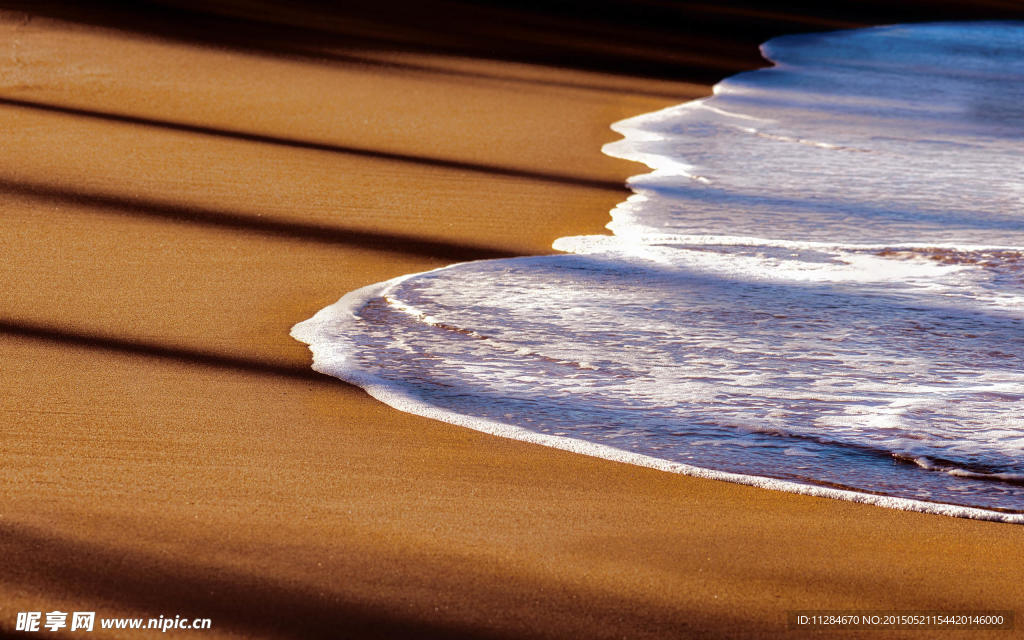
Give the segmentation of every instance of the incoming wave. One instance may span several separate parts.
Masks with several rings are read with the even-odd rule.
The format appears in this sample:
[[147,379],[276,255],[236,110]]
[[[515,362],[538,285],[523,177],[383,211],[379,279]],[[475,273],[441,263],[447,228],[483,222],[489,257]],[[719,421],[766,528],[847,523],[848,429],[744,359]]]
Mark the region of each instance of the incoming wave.
[[1024,176],[1020,140],[1024,127],[1024,23],[949,23],[899,26],[778,38],[761,47],[773,67],[732,77],[715,86],[714,96],[615,124],[624,139],[606,146],[606,153],[646,163],[653,171],[628,181],[635,194],[612,211],[611,235],[562,238],[554,244],[564,255],[471,262],[395,279],[351,293],[292,330],[314,353],[314,368],[356,384],[397,409],[500,435],[668,471],[932,513],[1024,523]]

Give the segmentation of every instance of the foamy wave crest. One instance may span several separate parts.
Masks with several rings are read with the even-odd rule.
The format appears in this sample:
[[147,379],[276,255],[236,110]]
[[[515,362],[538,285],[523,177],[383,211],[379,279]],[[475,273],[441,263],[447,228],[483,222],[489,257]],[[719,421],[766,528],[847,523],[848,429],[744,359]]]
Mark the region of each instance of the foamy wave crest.
[[733,77],[716,86],[714,96],[615,124],[624,139],[606,146],[606,153],[646,163],[653,171],[629,180],[635,194],[612,211],[611,236],[562,237],[554,245],[566,255],[473,262],[403,277],[354,292],[293,329],[293,336],[311,345],[315,369],[354,383],[399,409],[499,435],[678,473],[932,513],[1023,523],[1024,517],[1024,178],[1020,143],[1024,118],[1024,25],[1015,22],[900,26],[780,38],[762,46],[774,67]]

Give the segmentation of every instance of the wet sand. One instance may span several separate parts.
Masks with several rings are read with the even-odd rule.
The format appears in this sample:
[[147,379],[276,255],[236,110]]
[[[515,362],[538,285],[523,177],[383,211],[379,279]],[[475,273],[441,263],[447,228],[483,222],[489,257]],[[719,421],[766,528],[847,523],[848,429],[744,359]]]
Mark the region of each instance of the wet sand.
[[[98,616],[209,617],[214,627],[200,637],[701,638],[815,635],[786,630],[788,610],[1013,610],[1024,601],[1015,559],[1024,556],[1024,538],[1019,527],[902,512],[670,475],[497,438],[393,411],[355,388],[310,371],[308,350],[287,336],[291,326],[358,286],[467,259],[548,253],[554,237],[599,232],[624,191],[623,180],[644,168],[599,154],[616,120],[708,94],[711,80],[757,64],[756,46],[767,30],[829,28],[854,22],[847,16],[718,14],[709,33],[634,28],[621,48],[599,46],[605,24],[522,10],[453,17],[456,3],[436,3],[450,30],[415,27],[424,19],[360,5],[346,19],[318,19],[315,2],[284,12],[271,3],[225,3],[221,14],[184,14],[188,1],[139,13],[44,2],[0,13],[0,256],[0,386],[0,637],[12,633],[18,611],[96,611]],[[96,632],[97,637],[147,637],[145,631]]]

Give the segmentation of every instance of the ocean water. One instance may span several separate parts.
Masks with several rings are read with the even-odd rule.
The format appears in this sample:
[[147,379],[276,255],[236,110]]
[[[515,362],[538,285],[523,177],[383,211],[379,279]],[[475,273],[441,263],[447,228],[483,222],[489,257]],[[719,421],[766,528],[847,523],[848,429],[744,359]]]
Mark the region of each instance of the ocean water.
[[946,23],[895,26],[777,38],[761,46],[771,67],[730,77],[716,86],[713,96],[614,124],[624,139],[606,146],[605,153],[646,163],[653,171],[629,179],[634,194],[611,212],[610,235],[560,238],[554,244],[560,255],[471,262],[390,280],[349,294],[292,330],[314,352],[314,369],[353,382],[398,409],[501,435],[670,471],[919,511],[1024,523],[1024,23]]

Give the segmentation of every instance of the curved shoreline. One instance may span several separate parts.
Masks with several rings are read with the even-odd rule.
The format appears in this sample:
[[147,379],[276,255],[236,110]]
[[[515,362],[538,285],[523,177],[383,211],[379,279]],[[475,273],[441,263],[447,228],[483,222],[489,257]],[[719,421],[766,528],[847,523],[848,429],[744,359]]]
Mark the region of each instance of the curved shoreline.
[[[41,1],[20,3],[35,14],[0,12],[2,93],[5,134],[1,167],[4,306],[0,347],[4,395],[0,475],[1,635],[14,633],[17,611],[95,611],[98,617],[210,617],[204,638],[621,638],[774,638],[788,633],[787,610],[1007,610],[1021,607],[1020,579],[1005,560],[1024,554],[1020,529],[995,523],[889,510],[659,472],[492,436],[393,410],[353,387],[309,371],[309,350],[287,336],[288,328],[334,299],[337,292],[474,257],[476,248],[526,255],[550,251],[550,238],[599,232],[619,192],[400,160],[397,156],[512,167],[544,176],[567,166],[596,180],[621,182],[638,168],[597,151],[613,137],[606,123],[708,93],[709,86],[573,68],[568,54],[527,69],[466,44],[457,58],[431,48],[360,50],[361,40],[329,36],[338,24],[381,40],[404,6],[374,2],[375,14],[296,33],[261,15],[214,26],[166,7],[216,4],[170,0],[150,15],[143,4]],[[659,21],[629,36],[643,43],[660,32],[708,74],[735,71],[753,21],[724,13],[721,58]],[[570,16],[534,15],[555,35],[577,27]],[[447,4],[407,5],[444,23]],[[329,144],[335,152],[272,143],[272,139]],[[345,147],[389,152],[390,160],[340,152]],[[232,2],[231,10],[256,12],[273,3]],[[481,41],[509,24],[486,22]],[[201,127],[206,133],[156,125],[160,122]],[[264,141],[214,134],[250,132]],[[464,15],[452,15],[457,27],[475,23]],[[914,629],[888,635],[920,638]]]
[[350,292],[335,303],[320,310],[311,318],[295,325],[290,332],[292,337],[308,345],[314,357],[313,369],[362,388],[372,397],[397,410],[492,435],[592,457],[693,477],[726,482],[795,494],[834,499],[905,511],[1014,524],[1024,524],[1024,514],[1008,513],[985,509],[851,491],[766,477],[721,471],[662,459],[576,438],[538,433],[515,425],[462,414],[426,403],[400,391],[395,386],[348,364],[347,359],[329,351],[325,346],[337,330],[344,330],[338,319],[353,315],[370,300],[385,297],[388,290],[410,278],[458,266],[457,264],[421,273],[408,274]]
[[[360,322],[360,310],[374,298],[412,318],[418,325],[451,328],[390,295],[402,282],[449,269],[466,268],[472,270],[473,263],[458,263],[427,272],[413,273],[359,289],[320,311],[313,317],[294,326],[290,335],[311,347],[315,370],[361,387],[372,396],[398,410],[499,436],[591,456],[684,475],[725,481],[792,493],[845,500],[901,510],[1018,524],[1024,523],[1024,514],[1004,502],[974,503],[985,506],[972,506],[960,486],[943,493],[933,494],[921,489],[929,487],[926,480],[915,478],[902,485],[886,485],[890,491],[874,493],[853,487],[875,488],[862,470],[854,478],[841,483],[826,475],[824,480],[807,472],[804,478],[787,479],[784,474],[773,468],[781,477],[732,472],[715,469],[724,460],[706,459],[704,467],[639,452],[599,443],[580,435],[550,435],[486,416],[486,408],[473,406],[478,415],[458,411],[421,399],[416,391],[420,378],[414,376],[404,380],[387,372],[371,373],[370,363],[361,370],[358,364],[362,353],[348,354],[349,349],[363,350],[347,342],[343,351],[336,336],[347,334],[363,337],[375,321]],[[711,183],[707,179],[692,174],[693,168],[673,156],[671,150],[652,151],[649,146],[672,143],[673,138],[658,134],[660,121],[675,122],[671,117],[703,108],[725,113],[711,105],[729,92],[739,76],[730,76],[712,88],[713,98],[702,98],[615,122],[609,127],[624,138],[604,145],[603,150],[606,155],[646,164],[651,171],[628,179],[635,193],[612,209],[612,220],[606,227],[624,235],[561,237],[554,241],[555,249],[588,254],[606,245],[693,243],[736,246],[751,245],[807,249],[840,248],[850,251],[889,251],[921,248],[963,251],[1009,251],[1019,255],[1022,247],[1013,246],[957,244],[950,242],[912,242],[905,238],[887,244],[867,241],[839,243],[824,241],[755,238],[723,235],[685,236],[660,232],[653,227],[648,234],[641,222],[632,223],[615,214],[633,207],[643,217],[643,207],[637,205],[653,192],[645,190],[642,179],[663,174]],[[919,27],[927,32],[949,30],[941,22],[924,25],[902,25],[811,35],[811,41],[831,38],[853,40],[877,38],[878,34],[915,32],[910,27]],[[790,42],[790,56],[808,55],[795,43],[800,36],[783,36],[763,43],[759,50],[773,67],[739,74],[751,79],[761,74],[765,77],[783,64],[772,57],[773,49],[786,48],[779,43]],[[454,345],[443,343],[435,346],[442,360],[448,361],[446,347],[454,349],[450,359],[460,363]],[[977,24],[986,24],[991,32],[998,23],[951,23],[959,29],[978,28]],[[502,324],[511,327],[516,312],[506,309],[506,316],[498,316]],[[954,469],[951,474],[972,477],[986,477],[965,469]],[[919,455],[919,466],[931,470],[926,461],[934,455],[926,452]],[[525,266],[524,257],[494,263]],[[460,385],[471,382],[457,375],[445,384]],[[766,119],[773,116],[770,111],[761,118],[733,113],[728,115],[748,119]],[[471,329],[461,328],[455,330],[479,338],[486,337]],[[421,372],[424,385],[432,376],[431,367]],[[488,388],[489,393],[505,394],[505,388]],[[540,385],[536,390],[524,390],[528,394],[544,394]],[[895,448],[890,452],[893,457],[908,455]],[[457,306],[468,304],[457,298],[449,303]],[[914,492],[934,499],[914,499]],[[824,143],[812,143],[829,149],[838,148]],[[402,362],[392,361],[397,370],[401,370]],[[925,439],[920,432],[907,437]],[[634,416],[630,420],[636,425],[643,422]],[[746,469],[731,460],[734,469]],[[516,363],[505,361],[504,366],[516,367]],[[572,425],[563,425],[570,433],[574,433]],[[405,346],[406,338],[399,337],[397,341]],[[505,345],[501,351],[510,351],[513,347]],[[504,414],[513,421],[520,418]],[[1001,238],[984,238],[995,242]],[[409,336],[417,332],[410,327]],[[645,432],[637,425],[637,433]],[[550,414],[547,419],[557,422]]]

